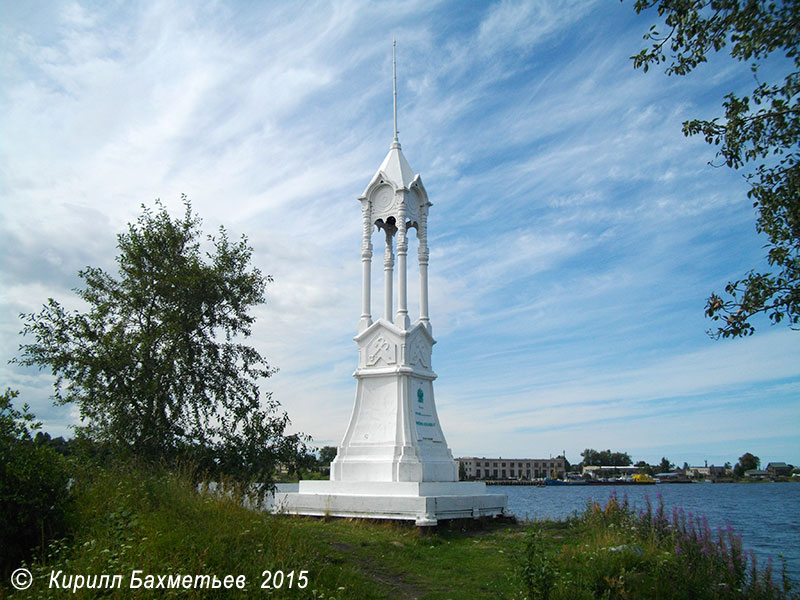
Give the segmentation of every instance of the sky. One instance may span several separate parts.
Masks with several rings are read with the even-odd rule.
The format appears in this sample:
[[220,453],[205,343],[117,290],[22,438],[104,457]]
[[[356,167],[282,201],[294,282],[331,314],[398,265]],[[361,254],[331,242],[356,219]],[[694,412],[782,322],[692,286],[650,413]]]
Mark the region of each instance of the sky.
[[[636,460],[721,464],[751,451],[763,460],[800,463],[800,333],[759,318],[752,338],[714,341],[703,313],[708,295],[764,263],[766,238],[758,235],[743,173],[713,166],[715,148],[681,133],[683,120],[718,116],[724,94],[754,88],[748,67],[717,56],[686,77],[667,77],[661,69],[635,70],[629,57],[647,45],[642,36],[659,17],[653,12],[636,15],[631,2],[438,2],[433,0],[300,2],[0,2],[0,280],[0,374],[3,388],[17,389],[50,434],[69,436],[78,419],[75,407],[53,406],[51,374],[7,363],[18,353],[22,313],[36,312],[49,297],[78,310],[79,270],[91,264],[115,272],[116,236],[158,197],[176,217],[182,214],[181,193],[187,194],[209,234],[223,225],[232,237],[248,236],[255,266],[273,277],[249,342],[280,370],[262,384],[290,415],[293,429],[310,434],[317,445],[337,445],[344,435],[355,397],[356,335],[361,308],[361,209],[357,200],[382,162],[392,142],[392,40],[397,39],[398,126],[404,154],[429,194],[430,310],[434,336],[435,399],[443,430],[454,456],[548,457],[563,453],[577,463],[584,448],[626,451]],[[409,305],[412,321],[418,313],[416,276],[409,271]],[[763,74],[781,69],[780,59],[769,59]],[[373,315],[380,314],[381,295],[373,294]]]

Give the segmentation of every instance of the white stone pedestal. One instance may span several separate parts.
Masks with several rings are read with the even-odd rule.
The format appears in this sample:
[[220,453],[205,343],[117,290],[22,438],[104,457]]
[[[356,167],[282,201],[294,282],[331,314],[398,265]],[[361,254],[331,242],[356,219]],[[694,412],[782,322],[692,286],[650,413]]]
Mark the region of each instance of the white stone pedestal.
[[506,496],[488,493],[483,482],[459,482],[457,465],[446,443],[439,421],[433,396],[433,380],[437,377],[430,367],[431,350],[435,341],[426,326],[419,322],[407,330],[381,319],[357,335],[355,339],[359,346],[359,365],[354,375],[358,381],[353,414],[336,458],[331,465],[331,481],[300,481],[296,490],[283,489],[276,494],[275,508],[289,514],[303,515],[412,520],[419,526],[436,525],[439,520],[503,515],[506,505]]
[[477,519],[482,517],[503,515],[506,507],[506,495],[488,494],[483,482],[373,482],[301,481],[298,486],[279,485],[275,495],[273,511],[298,515],[413,520],[417,526],[434,526],[439,520],[469,518]]

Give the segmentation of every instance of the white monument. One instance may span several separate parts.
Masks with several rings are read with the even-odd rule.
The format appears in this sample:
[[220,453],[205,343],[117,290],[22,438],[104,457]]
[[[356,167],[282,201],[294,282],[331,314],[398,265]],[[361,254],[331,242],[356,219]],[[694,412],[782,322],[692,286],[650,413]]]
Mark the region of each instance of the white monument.
[[[394,138],[388,154],[360,198],[362,217],[362,307],[358,330],[358,366],[354,374],[357,381],[355,404],[349,425],[331,467],[330,481],[301,481],[296,490],[288,493],[283,485],[276,495],[276,504],[289,514],[414,520],[417,525],[435,525],[439,519],[474,518],[504,514],[506,496],[487,493],[483,482],[458,482],[458,469],[445,440],[434,403],[433,382],[436,378],[430,359],[434,340],[428,312],[428,276],[427,215],[431,205],[419,175],[415,175],[402,152],[397,134],[396,75],[394,91]],[[383,317],[373,321],[371,311],[371,263],[373,255],[372,237],[376,229],[385,244]],[[419,318],[411,324],[407,306],[407,271],[408,233],[413,228],[418,239]],[[393,312],[394,246],[397,254],[397,311]]]

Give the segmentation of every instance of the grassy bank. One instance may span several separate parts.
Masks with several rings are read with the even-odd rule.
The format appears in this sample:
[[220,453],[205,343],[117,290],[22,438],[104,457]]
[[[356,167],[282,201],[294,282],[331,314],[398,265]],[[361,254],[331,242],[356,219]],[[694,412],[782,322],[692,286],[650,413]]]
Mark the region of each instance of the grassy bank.
[[[772,584],[768,574],[755,568],[732,532],[712,533],[701,522],[691,523],[682,515],[666,516],[656,507],[639,514],[619,502],[589,506],[584,514],[565,522],[522,524],[509,522],[459,523],[426,532],[402,523],[309,519],[265,515],[248,511],[234,500],[197,494],[188,478],[164,472],[155,474],[134,469],[99,472],[77,484],[70,520],[71,538],[52,546],[28,566],[36,578],[28,591],[14,592],[5,581],[0,596],[19,598],[94,598],[102,595],[95,589],[47,589],[52,571],[61,572],[60,587],[70,582],[63,577],[122,574],[122,588],[102,591],[105,598],[215,597],[334,598],[648,598],[790,598],[792,593]],[[140,569],[142,582],[146,575],[189,575],[244,576],[247,589],[129,589],[132,571]],[[281,589],[261,589],[265,571],[282,572]]]

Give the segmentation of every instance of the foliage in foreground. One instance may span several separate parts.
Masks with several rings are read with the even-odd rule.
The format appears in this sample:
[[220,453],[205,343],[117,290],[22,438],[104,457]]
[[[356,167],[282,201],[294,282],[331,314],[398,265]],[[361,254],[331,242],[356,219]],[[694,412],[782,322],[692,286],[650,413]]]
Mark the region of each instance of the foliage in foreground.
[[685,136],[701,134],[707,143],[715,145],[724,164],[733,169],[752,167],[745,176],[750,186],[748,195],[759,213],[755,228],[769,238],[767,260],[773,272],[759,273],[752,269],[742,280],[728,283],[725,289],[728,299],[713,293],[707,301],[706,315],[721,324],[712,334],[715,338],[751,335],[755,329],[749,319],[759,313],[766,314],[774,324],[785,319],[794,329],[800,326],[800,130],[800,0],[636,0],[635,9],[638,13],[655,6],[666,27],[666,34],[659,33],[655,24],[644,37],[653,44],[632,57],[635,67],[647,71],[649,66],[667,63],[666,74],[684,76],[706,61],[708,55],[727,49],[732,60],[749,63],[755,87],[749,95],[727,94],[723,102],[724,116],[706,120],[695,119],[682,123]]
[[[29,591],[13,592],[5,580],[0,582],[0,597],[23,598],[95,598],[98,590],[78,589],[74,594],[63,589],[47,589],[51,571],[64,575],[123,574],[125,587],[106,591],[109,598],[160,598],[164,597],[207,598],[255,597],[335,599],[423,598],[430,600],[454,598],[645,599],[792,599],[790,591],[772,582],[768,570],[759,571],[734,534],[726,530],[714,536],[702,522],[677,512],[668,519],[661,506],[639,512],[613,499],[605,507],[591,503],[584,514],[565,522],[524,523],[455,521],[428,532],[407,524],[359,520],[299,518],[253,512],[242,507],[239,496],[208,495],[194,485],[195,474],[129,467],[78,474],[74,488],[76,508],[70,513],[69,538],[51,546],[46,554],[28,566],[36,577]],[[128,589],[129,576],[136,568],[145,574],[245,575],[247,590]],[[308,572],[307,588],[261,589],[263,571]]]
[[[265,596],[284,598],[349,598],[368,597],[368,589],[351,569],[329,564],[315,549],[313,538],[299,535],[290,520],[248,510],[242,506],[241,497],[234,494],[220,496],[203,493],[194,485],[195,474],[129,466],[106,471],[81,474],[75,484],[75,509],[70,521],[70,537],[51,545],[43,558],[27,565],[34,575],[34,582],[28,590],[10,594],[14,598],[63,598],[65,593],[74,598],[92,598],[102,595],[99,590],[83,588],[67,592],[63,589],[49,589],[51,572],[62,572],[58,582],[62,587],[75,575],[122,574],[122,588],[103,591],[106,598],[158,598],[178,596],[185,598],[219,598]],[[141,579],[150,574],[217,575],[221,581],[225,575],[246,576],[247,586],[244,591],[233,589],[129,589],[130,576],[134,570],[142,570]],[[293,589],[285,581],[280,590],[261,590],[264,570],[295,572]],[[299,570],[307,570],[308,585],[300,589],[298,584]]]
[[646,508],[638,510],[612,496],[605,506],[590,501],[583,514],[573,522],[573,527],[581,532],[579,544],[547,548],[542,538],[542,532],[535,529],[529,533],[523,551],[518,557],[518,574],[526,599],[565,599],[597,598],[686,600],[723,599],[800,599],[783,572],[780,585],[774,581],[771,561],[760,571],[754,554],[743,549],[740,537],[729,528],[712,533],[704,517],[696,517],[676,508],[669,518],[660,499],[655,510],[648,499]]
[[29,556],[30,550],[63,533],[66,512],[69,502],[67,487],[69,476],[65,459],[51,448],[31,436],[41,425],[30,412],[27,404],[23,405],[21,410],[14,407],[11,401],[18,396],[18,392],[8,389],[0,397],[0,575],[5,576],[24,558]]

